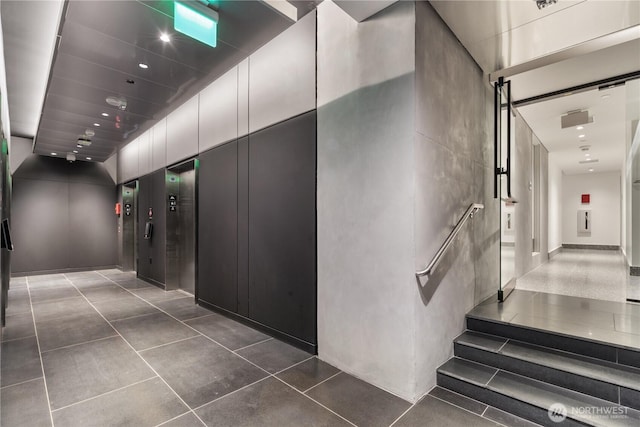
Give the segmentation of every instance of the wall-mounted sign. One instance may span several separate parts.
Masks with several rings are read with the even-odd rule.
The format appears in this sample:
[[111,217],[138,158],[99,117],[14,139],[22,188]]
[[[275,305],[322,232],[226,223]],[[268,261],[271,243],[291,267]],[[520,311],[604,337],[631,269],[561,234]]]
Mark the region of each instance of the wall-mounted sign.
[[590,194],[582,194],[581,197],[581,203],[584,204],[589,204],[590,202]]

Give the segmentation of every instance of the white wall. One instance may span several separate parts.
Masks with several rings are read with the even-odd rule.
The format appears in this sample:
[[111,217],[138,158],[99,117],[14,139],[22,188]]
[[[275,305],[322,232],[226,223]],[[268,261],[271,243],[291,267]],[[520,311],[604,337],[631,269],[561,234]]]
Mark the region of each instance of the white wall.
[[206,88],[156,123],[153,127],[119,150],[119,169],[118,182],[122,183],[186,159],[221,144],[314,109],[316,96],[316,60],[315,55],[316,13],[311,12],[212,83]]
[[563,172],[556,162],[552,153],[549,156],[549,161],[548,174],[549,178],[548,223],[548,232],[549,252],[552,252],[562,246],[562,215],[563,195],[562,191],[563,181]]
[[415,398],[415,368],[413,299],[418,298],[414,276],[413,185],[414,159],[414,42],[415,20],[413,2],[400,2],[359,25],[333,2],[325,1],[318,6],[318,75],[317,156],[318,298],[318,343],[319,357],[345,371],[409,400]]
[[25,138],[13,136],[12,138],[12,142],[9,160],[11,168],[11,174],[14,174],[15,172],[26,159],[32,154],[33,150],[33,139],[29,138]]
[[[620,246],[620,223],[621,219],[620,210],[621,203],[620,196],[620,172],[608,172],[604,173],[594,173],[563,176],[562,195],[563,200],[562,209],[562,228],[563,244],[569,244],[609,245]],[[586,209],[591,211],[592,219],[592,230],[589,236],[577,235],[577,211],[579,210]],[[590,194],[590,205],[581,204],[581,194]]]

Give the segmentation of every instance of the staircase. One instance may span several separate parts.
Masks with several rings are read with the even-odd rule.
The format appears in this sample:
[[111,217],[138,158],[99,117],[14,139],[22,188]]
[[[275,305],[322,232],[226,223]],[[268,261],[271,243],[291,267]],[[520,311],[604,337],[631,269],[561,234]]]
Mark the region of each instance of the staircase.
[[467,330],[454,340],[454,356],[438,369],[437,380],[439,386],[545,426],[640,426],[640,351],[612,344],[588,341],[558,333],[524,327],[467,315]]

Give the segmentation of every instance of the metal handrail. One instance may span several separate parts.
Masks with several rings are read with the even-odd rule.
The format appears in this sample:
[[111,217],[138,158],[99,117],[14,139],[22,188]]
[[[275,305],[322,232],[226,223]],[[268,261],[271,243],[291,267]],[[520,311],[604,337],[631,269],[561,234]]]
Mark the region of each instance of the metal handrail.
[[418,271],[415,274],[417,278],[422,276],[429,275],[432,271],[439,263],[444,254],[448,249],[468,218],[472,218],[477,211],[484,208],[484,204],[473,203],[475,204],[471,204],[459,220],[454,228],[446,239],[429,264],[424,270]]

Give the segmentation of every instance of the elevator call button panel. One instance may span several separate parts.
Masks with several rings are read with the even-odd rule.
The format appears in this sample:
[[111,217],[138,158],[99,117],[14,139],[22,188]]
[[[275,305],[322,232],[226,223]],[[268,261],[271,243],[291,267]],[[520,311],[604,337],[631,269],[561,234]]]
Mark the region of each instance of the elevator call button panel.
[[131,214],[132,209],[132,205],[129,203],[127,203],[123,206],[125,207],[124,211],[126,216],[130,216]]
[[168,196],[169,206],[169,211],[171,212],[175,212],[177,209],[177,196],[175,195],[170,195]]

